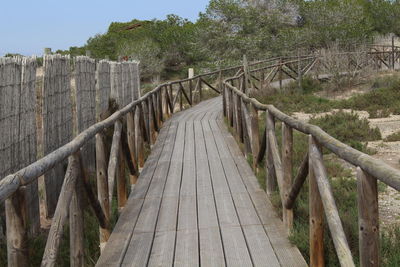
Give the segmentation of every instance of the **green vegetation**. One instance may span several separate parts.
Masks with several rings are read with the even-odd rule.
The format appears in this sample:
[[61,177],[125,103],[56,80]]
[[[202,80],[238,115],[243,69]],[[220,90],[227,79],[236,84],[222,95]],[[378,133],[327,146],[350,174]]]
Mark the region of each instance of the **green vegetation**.
[[371,41],[374,37],[391,33],[400,34],[400,2],[385,0],[368,1],[364,0],[311,1],[301,0],[258,1],[246,0],[210,0],[206,10],[200,14],[198,21],[192,22],[175,15],[169,15],[163,20],[156,19],[143,21],[134,19],[128,22],[113,22],[104,33],[89,38],[83,47],[72,47],[65,51],[58,50],[57,52],[75,55],[84,55],[87,49],[91,51],[92,56],[98,59],[108,57],[114,60],[120,58],[141,60],[144,78],[157,80],[159,77],[168,79],[170,75],[183,74],[187,66],[194,66],[198,69],[230,65],[240,62],[244,53],[250,60],[264,58],[271,56],[294,54],[299,48],[304,54],[308,51],[329,46],[333,42],[339,42],[341,47],[352,47],[353,43]]
[[340,141],[349,145],[356,149],[364,152],[368,152],[366,145],[361,142],[375,141],[382,139],[381,134],[378,128],[371,128],[367,119],[360,119],[358,115],[353,112],[349,113],[349,112],[340,111],[317,118],[312,118],[309,123],[312,124],[317,125],[329,134],[334,137]]
[[336,102],[333,106],[337,108],[350,108],[356,110],[365,110],[369,112],[371,118],[384,117],[388,117],[391,113],[396,114],[400,114],[400,76],[396,75],[388,76],[375,79],[372,85],[372,89],[370,92],[360,95],[355,96],[349,99]]
[[400,131],[393,133],[385,138],[384,141],[387,142],[393,142],[400,141]]

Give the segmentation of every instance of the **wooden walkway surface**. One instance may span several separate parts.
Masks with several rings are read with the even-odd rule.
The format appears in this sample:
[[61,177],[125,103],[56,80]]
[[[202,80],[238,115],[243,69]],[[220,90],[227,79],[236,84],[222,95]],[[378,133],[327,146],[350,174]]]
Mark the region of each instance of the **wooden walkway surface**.
[[264,191],[260,189],[257,180],[234,139],[228,132],[222,120],[222,101],[220,97],[200,103],[192,108],[174,115],[163,127],[150,155],[113,232],[96,266],[278,266],[307,266],[298,249],[289,243],[282,223],[275,213],[271,204]]

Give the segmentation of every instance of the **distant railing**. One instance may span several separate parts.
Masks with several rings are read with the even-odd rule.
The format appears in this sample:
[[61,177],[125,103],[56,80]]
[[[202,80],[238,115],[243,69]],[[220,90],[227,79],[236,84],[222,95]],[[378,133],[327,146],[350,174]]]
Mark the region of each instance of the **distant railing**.
[[[310,254],[310,266],[324,266],[324,260],[323,238],[324,234],[324,213],[325,213],[333,241],[341,266],[355,266],[334,199],[332,190],[323,161],[322,146],[346,161],[357,166],[357,184],[359,232],[359,246],[361,266],[379,266],[379,225],[377,180],[397,190],[400,190],[400,171],[391,167],[383,162],[350,147],[334,138],[316,126],[295,119],[281,112],[272,105],[265,105],[247,95],[251,90],[262,90],[276,81],[281,88],[283,79],[297,80],[307,73],[311,72],[322,61],[319,56],[286,60],[281,58],[278,63],[250,71],[246,71],[232,78],[226,79],[223,83],[223,112],[228,124],[232,127],[238,141],[244,144],[245,154],[252,154],[254,169],[265,160],[266,174],[266,190],[270,194],[278,190],[282,204],[283,212],[283,221],[289,233],[293,226],[293,207],[297,197],[308,175],[309,178]],[[309,146],[296,176],[292,178],[293,164],[293,129],[309,136]],[[378,68],[381,63],[388,68],[399,60],[399,49],[389,51],[385,46],[385,50],[368,52],[372,65]],[[276,121],[282,122],[282,141],[280,153],[275,130]],[[260,137],[259,120],[261,113],[265,113],[265,126]],[[352,57],[352,52],[347,54]]]

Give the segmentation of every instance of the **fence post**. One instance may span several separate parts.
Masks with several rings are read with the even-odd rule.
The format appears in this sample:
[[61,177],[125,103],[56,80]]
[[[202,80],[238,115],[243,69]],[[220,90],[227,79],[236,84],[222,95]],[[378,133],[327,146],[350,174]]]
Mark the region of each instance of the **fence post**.
[[266,190],[268,195],[270,195],[277,190],[277,181],[273,161],[271,147],[269,137],[268,139],[269,132],[271,132],[275,135],[275,122],[273,117],[271,113],[267,111],[266,112],[266,155],[265,159],[266,165]]
[[[135,142],[135,123],[134,114],[134,110],[127,114],[127,137],[130,154],[130,157],[134,166],[137,168],[136,147]],[[137,180],[137,174],[133,175],[131,175],[130,180],[132,185],[136,184]]]
[[319,147],[319,144],[317,144],[315,139],[310,134],[309,139],[309,216],[310,232],[309,231],[310,238],[310,266],[325,266],[324,255],[324,246],[323,242],[324,230],[324,215],[323,206],[319,191],[317,182],[316,180],[317,178],[314,173],[313,166],[314,162],[313,162],[311,154],[312,148],[316,146]]
[[360,263],[361,266],[379,266],[379,213],[378,200],[377,179],[376,179],[358,167],[357,170],[357,180],[358,202],[359,230],[359,241]]
[[[250,116],[251,120],[250,124],[252,137],[251,138],[251,146],[253,158],[253,166],[254,170],[256,170],[257,164],[256,158],[257,158],[259,151],[260,144],[259,137],[259,128],[258,115],[258,111],[254,105],[251,102],[249,106],[250,110]],[[240,137],[240,133],[238,136]]]
[[392,62],[392,68],[394,71],[395,67],[395,51],[394,38],[396,37],[392,36],[392,52],[391,50],[392,54],[391,52]]
[[[84,224],[82,194],[82,178],[79,177],[75,182],[75,186],[70,204],[69,218],[70,234],[70,265],[74,267],[79,267],[84,266]],[[81,169],[81,173],[85,170]]]
[[[126,169],[125,160],[121,139],[119,142],[119,149],[117,157],[119,157],[119,160],[117,160],[118,164],[116,172],[117,172],[117,190],[118,206],[118,210],[121,212],[125,205],[127,201],[127,197],[126,178]],[[123,138],[122,135],[121,138]]]
[[[107,162],[108,162],[104,140],[104,137],[102,133],[98,133],[96,136],[96,159],[97,179],[97,183],[98,199],[103,212],[106,218],[108,224],[110,220],[110,203],[108,195],[108,190],[107,167]],[[102,251],[110,235],[110,229],[105,229],[100,227],[100,252]]]
[[140,104],[136,107],[135,116],[135,136],[136,152],[138,164],[141,169],[144,165],[144,137],[145,133],[144,133],[141,121],[143,120],[143,114],[141,104]]
[[28,253],[28,237],[27,232],[25,212],[26,208],[24,187],[21,187],[9,198],[5,201],[6,223],[7,250],[8,266],[29,266]]
[[281,57],[280,56],[279,63],[279,72],[278,76],[279,80],[279,88],[282,89],[282,77],[283,79],[282,74],[282,70],[283,66],[282,63],[283,61]]
[[293,155],[293,129],[285,123],[283,121],[282,126],[282,158],[283,180],[282,187],[284,197],[283,204],[283,221],[289,233],[293,227],[293,209],[287,209],[284,204],[284,202],[288,197],[291,189],[292,183],[292,177],[293,163],[292,159]]

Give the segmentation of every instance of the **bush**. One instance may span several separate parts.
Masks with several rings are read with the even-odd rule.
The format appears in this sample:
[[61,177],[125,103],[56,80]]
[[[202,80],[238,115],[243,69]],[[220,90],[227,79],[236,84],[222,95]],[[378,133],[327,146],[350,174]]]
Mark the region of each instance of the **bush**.
[[356,149],[361,151],[368,152],[365,145],[361,142],[365,142],[379,140],[382,138],[380,132],[378,128],[371,128],[367,119],[360,119],[356,113],[352,112],[350,113],[342,111],[340,111],[318,118],[312,118],[310,121],[311,124],[317,125],[329,134],[337,139],[342,142],[347,144]]
[[385,138],[384,141],[387,142],[393,142],[400,141],[400,131],[393,133]]

